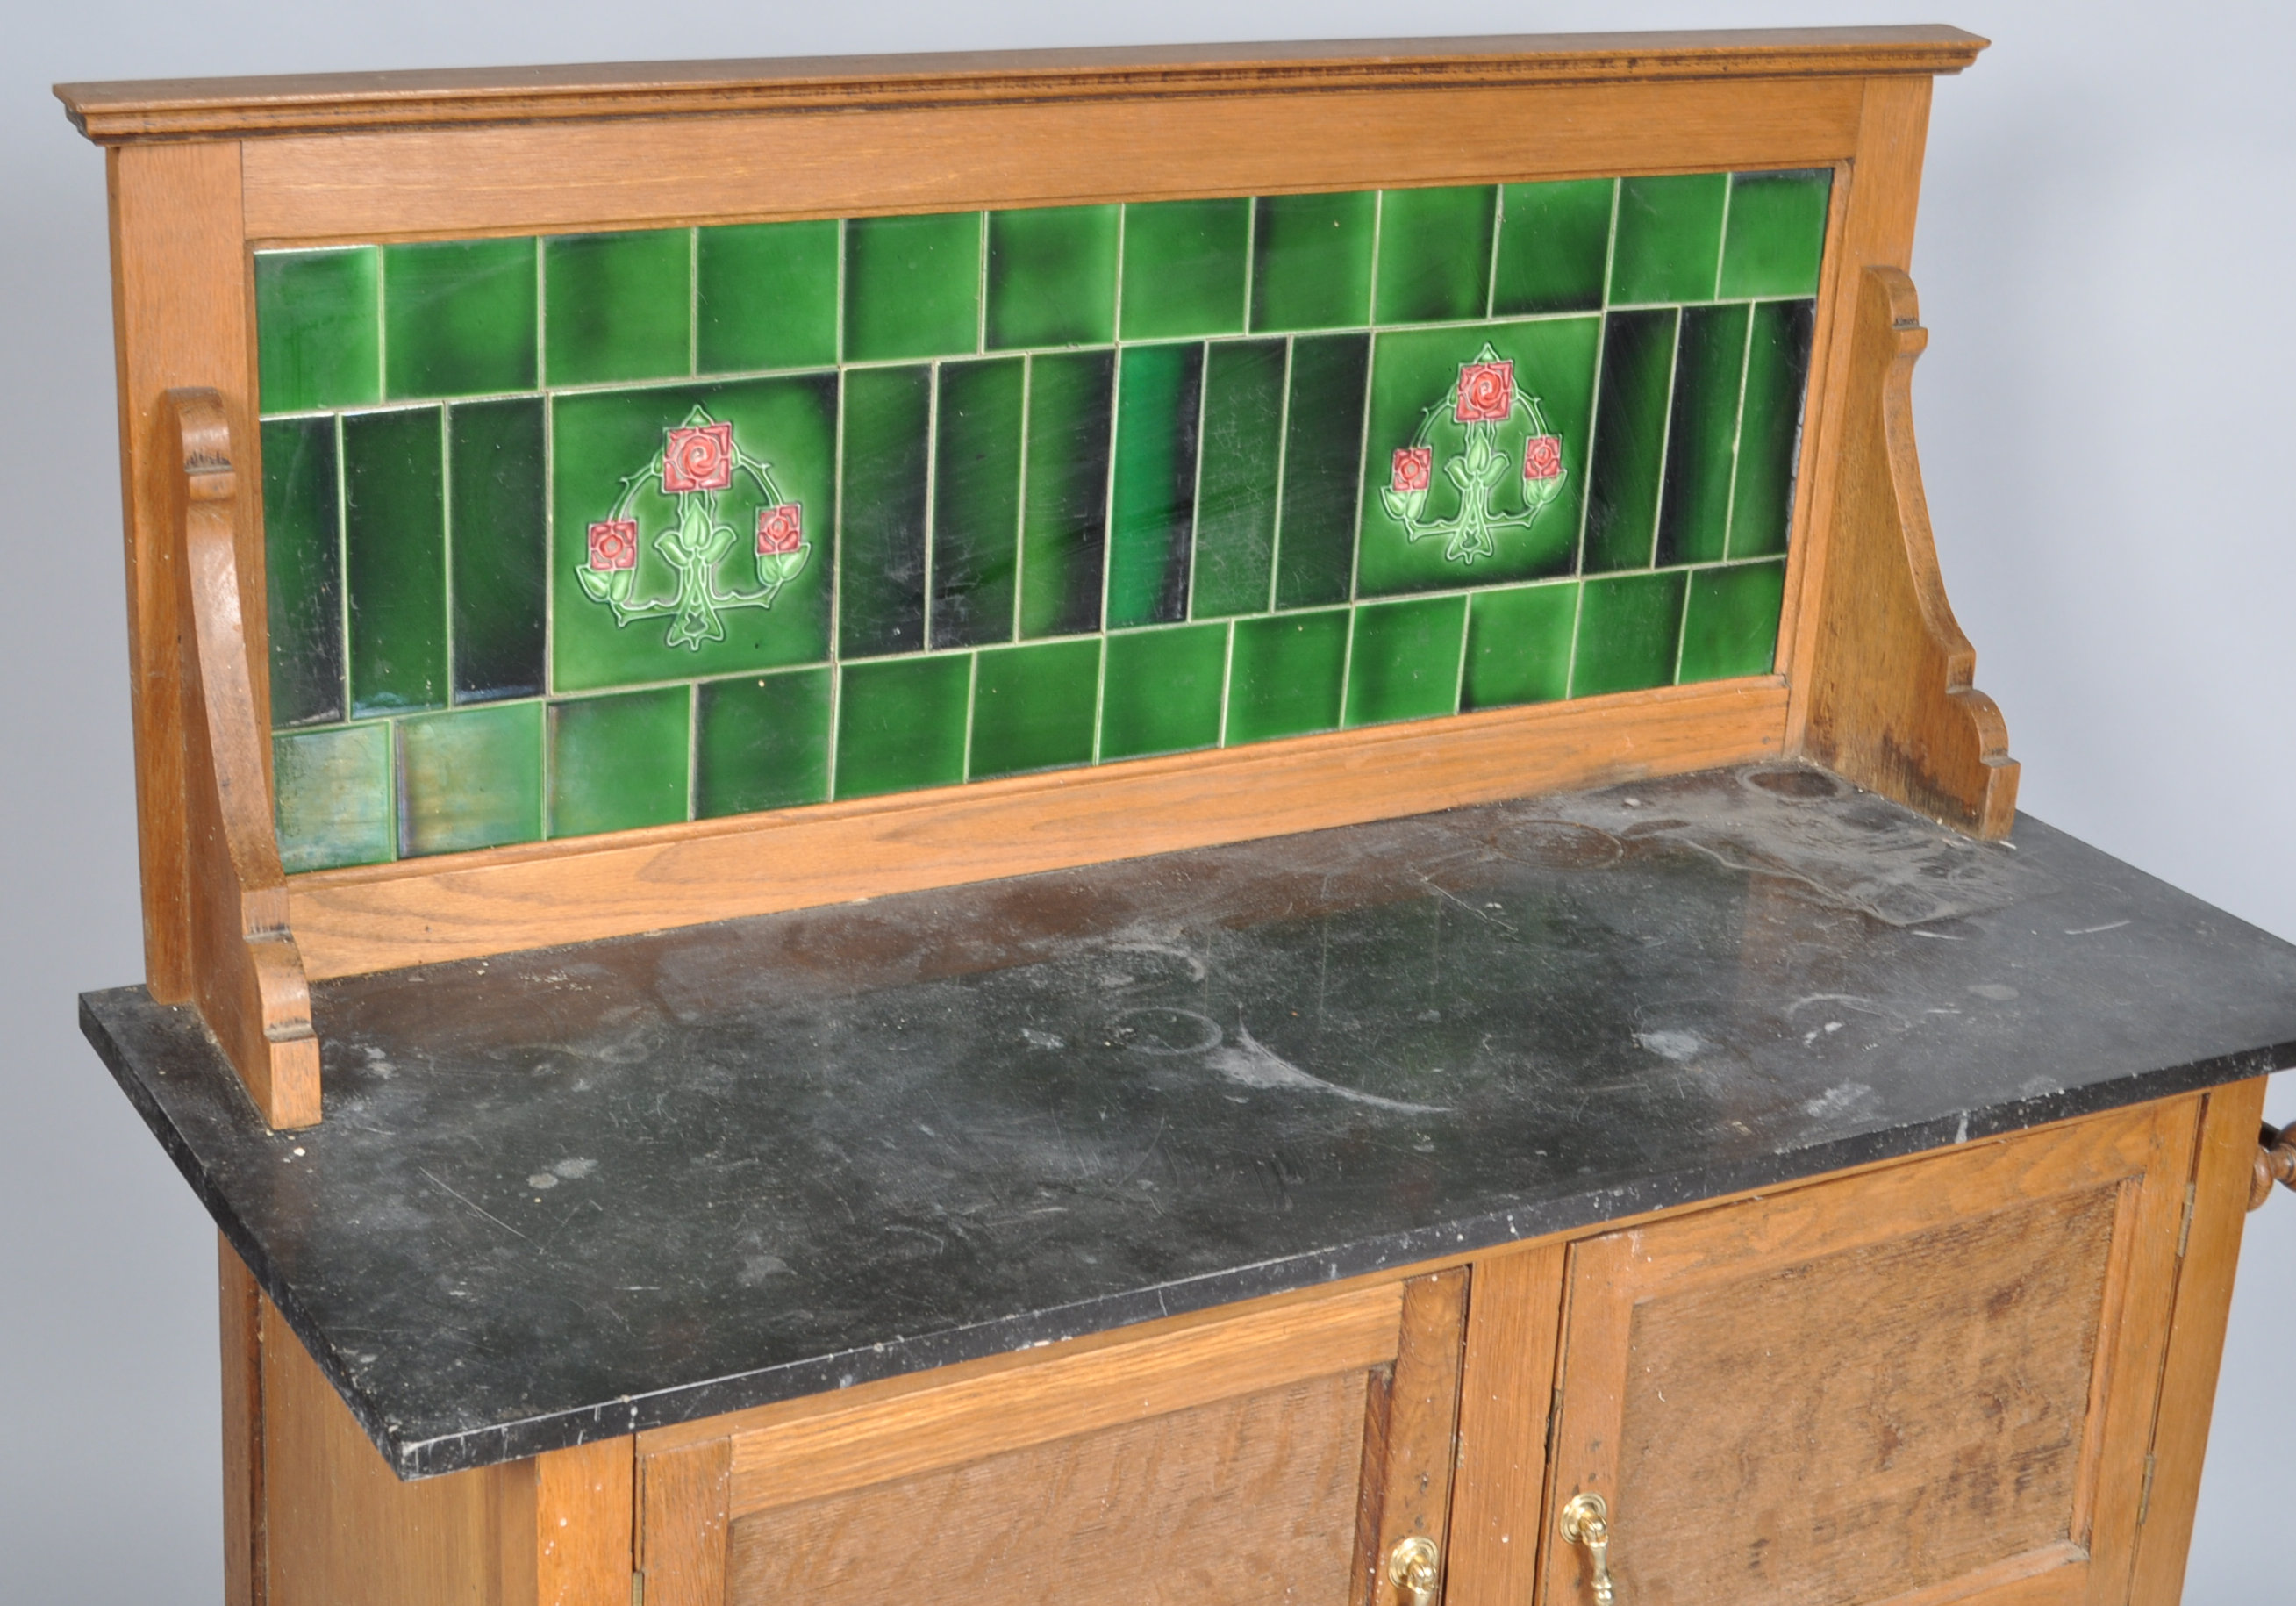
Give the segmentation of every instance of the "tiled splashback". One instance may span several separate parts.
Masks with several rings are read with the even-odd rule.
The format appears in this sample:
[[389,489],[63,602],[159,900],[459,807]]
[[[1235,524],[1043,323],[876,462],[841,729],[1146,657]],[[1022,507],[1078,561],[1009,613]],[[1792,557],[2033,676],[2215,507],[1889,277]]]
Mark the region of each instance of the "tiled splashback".
[[1077,207],[265,253],[257,257],[273,699],[282,851],[292,871],[632,828],[1479,709],[1767,671],[1773,656],[1830,175],[1817,170]]

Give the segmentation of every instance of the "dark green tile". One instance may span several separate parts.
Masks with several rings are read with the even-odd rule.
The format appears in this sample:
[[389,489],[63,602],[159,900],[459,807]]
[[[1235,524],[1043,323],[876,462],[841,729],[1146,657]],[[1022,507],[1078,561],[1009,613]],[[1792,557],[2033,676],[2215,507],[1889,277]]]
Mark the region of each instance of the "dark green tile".
[[1488,185],[1385,191],[1382,196],[1374,322],[1383,324],[1481,319],[1485,315],[1490,279],[1496,191]]
[[255,259],[261,409],[267,414],[370,403],[381,395],[377,249],[360,247],[347,250],[258,253]]
[[1742,304],[1685,309],[1681,316],[1655,561],[1661,564],[1718,560],[1726,555],[1741,385],[1749,323],[1749,309]]
[[527,702],[403,721],[396,724],[398,752],[397,805],[400,853],[406,857],[466,851],[539,839],[543,826],[543,704]]
[[831,220],[704,227],[698,231],[695,277],[697,367],[702,373],[828,366],[837,359],[840,224]]
[[924,647],[925,581],[932,369],[922,366],[859,369],[848,374],[845,383],[843,511],[839,607],[839,650],[842,655],[858,657],[921,650]]
[[1714,298],[1728,177],[1725,173],[1626,178],[1620,181],[1609,297],[1613,303],[1702,301]]
[[1262,197],[1256,205],[1251,326],[1256,331],[1304,330],[1361,325],[1368,322],[1377,193],[1366,191],[1343,194]]
[[1501,225],[1494,273],[1493,313],[1499,317],[1598,309],[1603,306],[1616,181],[1608,178],[1505,185],[1501,194]]
[[1675,309],[1611,313],[1606,321],[1583,565],[1587,573],[1648,566],[1652,560],[1679,317]]
[[[1371,416],[1362,474],[1364,505],[1357,575],[1359,597],[1529,579],[1570,572],[1578,546],[1600,320],[1587,317],[1381,334],[1377,339]],[[1491,364],[1505,365],[1501,390],[1508,398],[1503,419],[1460,421],[1461,386],[1473,378],[1491,383]],[[1424,451],[1425,490],[1413,491],[1398,470],[1398,453]]]
[[1778,561],[1692,571],[1683,634],[1679,680],[1683,683],[1769,673],[1772,670],[1784,584],[1784,563]]
[[1252,202],[1246,198],[1128,203],[1123,223],[1122,337],[1127,340],[1149,340],[1241,332],[1244,325]]
[[1215,746],[1218,741],[1226,671],[1228,626],[1211,624],[1113,634],[1107,638],[1099,756],[1103,761]]
[[1000,210],[989,214],[987,265],[986,342],[990,349],[1104,343],[1113,339],[1119,208],[1111,205]]
[[1588,580],[1583,585],[1570,695],[1578,697],[1665,685],[1673,682],[1684,603],[1685,573],[1678,570]]
[[394,857],[390,726],[380,722],[275,737],[273,746],[275,799],[275,818],[283,869],[289,874],[389,861]]
[[530,390],[537,384],[537,282],[535,240],[523,238],[396,245],[382,249],[386,391],[392,397],[425,398]]
[[844,355],[848,362],[908,358],[973,352],[979,343],[981,213],[964,213],[852,219],[846,225],[846,257]]
[[1020,633],[1024,638],[1095,630],[1100,623],[1107,509],[1113,351],[1103,350],[1036,357],[1030,363],[1024,516],[1020,586]]
[[544,242],[545,370],[549,384],[559,386],[681,375],[691,372],[692,235],[686,229],[551,237]]
[[687,818],[692,691],[678,686],[554,704],[549,710],[549,835],[554,837],[581,836],[681,821]]
[[695,817],[720,817],[820,802],[829,795],[832,670],[824,666],[700,684],[697,699]]
[[345,418],[343,438],[351,705],[354,717],[440,706],[447,701],[446,559],[440,408],[423,408]]
[[1735,559],[1785,551],[1792,515],[1802,412],[1809,365],[1815,312],[1813,301],[1760,303],[1753,309],[1728,556]]
[[539,695],[543,691],[546,621],[546,457],[543,401],[537,399],[461,405],[450,409],[450,539],[453,581],[453,679],[455,702],[463,703]]
[[1349,726],[1447,715],[1456,711],[1467,598],[1456,596],[1359,607],[1355,612],[1348,677],[1346,723]]
[[[553,399],[553,684],[561,691],[733,674],[826,660],[834,559],[837,383],[834,374],[811,374],[649,390],[558,397]],[[719,493],[664,493],[660,462],[668,429],[687,426],[699,408],[704,420],[728,424],[744,460],[766,465],[759,473],[739,472]],[[585,581],[590,524],[627,517],[639,527],[636,569]],[[760,557],[756,551],[759,515],[784,504],[798,507],[803,545],[789,557]],[[665,539],[680,543],[689,502],[707,560],[696,569],[675,566],[662,549]],[[590,589],[610,582],[619,589],[619,614],[611,589],[603,600]]]
[[1207,348],[1203,417],[1192,570],[1192,616],[1201,619],[1267,611],[1270,605],[1281,462],[1287,347],[1281,340],[1213,343]]
[[1097,638],[980,651],[973,689],[969,775],[972,779],[1092,762],[1102,642]]
[[937,649],[1011,640],[1013,635],[1019,537],[1025,359],[1011,358],[943,365],[940,371],[932,557],[931,646]]
[[344,631],[335,419],[321,417],[261,425],[271,717],[275,729],[339,720],[344,715]]
[[1743,173],[1733,177],[1718,293],[1726,297],[1809,297],[1817,291],[1832,175],[1830,169]]
[[1331,729],[1338,726],[1350,611],[1332,610],[1238,620],[1234,626],[1225,742],[1229,745]]
[[1578,583],[1564,582],[1476,593],[1471,599],[1461,707],[1463,711],[1561,700],[1568,695],[1574,629],[1578,607]]
[[1204,347],[1192,344],[1129,347],[1121,357],[1113,474],[1107,605],[1108,629],[1181,621],[1187,616]]
[[1279,609],[1344,602],[1351,593],[1365,384],[1371,342],[1367,334],[1295,339],[1291,366],[1275,599]]
[[843,667],[836,744],[835,795],[840,797],[861,796],[959,783],[964,778],[972,655],[953,654],[853,664]]

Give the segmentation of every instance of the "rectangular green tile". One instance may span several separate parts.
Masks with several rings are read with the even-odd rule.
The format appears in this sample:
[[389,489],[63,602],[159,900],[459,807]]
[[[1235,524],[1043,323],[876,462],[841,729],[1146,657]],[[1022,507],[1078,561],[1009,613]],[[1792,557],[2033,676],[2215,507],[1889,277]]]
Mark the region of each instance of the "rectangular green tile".
[[354,716],[438,707],[447,702],[446,562],[441,412],[435,407],[346,417],[343,423],[346,572],[349,622],[349,686]]
[[1124,213],[1121,307],[1122,339],[1152,340],[1242,332],[1244,326],[1252,202],[1244,198],[1128,203]]
[[1501,192],[1501,220],[1494,274],[1492,312],[1498,317],[1599,309],[1603,304],[1617,181],[1609,178],[1505,185]]
[[1573,637],[1578,608],[1579,584],[1566,581],[1476,593],[1470,600],[1461,708],[1470,710],[1562,700],[1568,695]]
[[537,375],[537,243],[530,238],[394,245],[382,248],[386,394],[398,398],[447,397],[533,389]]
[[1606,318],[1582,567],[1588,572],[1648,566],[1652,560],[1679,317],[1677,309],[1615,312]]
[[863,796],[958,783],[964,778],[973,655],[968,653],[862,663],[842,667],[836,744],[835,795],[840,797]]
[[818,667],[701,683],[697,689],[695,749],[695,817],[712,818],[816,803],[828,797],[832,671]]
[[258,253],[255,258],[260,404],[263,413],[280,413],[371,403],[381,395],[378,251],[373,246],[340,250]]
[[1187,615],[1204,346],[1191,344],[1128,347],[1120,360],[1110,537],[1107,622],[1110,629],[1180,621]]
[[1661,564],[1720,560],[1726,554],[1741,389],[1750,319],[1748,308],[1742,304],[1685,308],[1681,316],[1655,561]]
[[1107,511],[1113,351],[1102,350],[1035,357],[1030,359],[1023,527],[1019,600],[1020,634],[1025,638],[1078,633],[1099,629]]
[[396,724],[398,754],[397,805],[400,854],[408,857],[473,850],[540,838],[543,826],[543,704],[525,702],[401,721]]
[[840,226],[835,219],[704,227],[697,231],[695,277],[697,367],[701,374],[828,366],[837,360]]
[[931,645],[938,649],[1013,639],[1019,541],[1025,358],[1009,358],[941,366],[933,518]]
[[545,349],[547,382],[557,386],[683,375],[692,371],[693,259],[691,230],[668,229],[554,237],[545,241]]
[[1355,611],[1348,673],[1346,723],[1350,726],[1448,715],[1456,711],[1467,598],[1456,596],[1357,607]]
[[1257,202],[1250,328],[1256,331],[1306,330],[1360,325],[1368,322],[1377,198],[1375,191],[1341,194],[1261,197]]
[[1677,570],[1594,579],[1584,581],[1571,681],[1571,696],[1578,697],[1667,685],[1673,682],[1684,605],[1685,572]]
[[381,722],[274,737],[275,816],[282,867],[289,874],[389,861],[394,857],[390,726]]
[[1733,176],[1718,292],[1725,297],[1810,297],[1817,291],[1832,176],[1831,169],[1742,173]]
[[853,658],[920,650],[924,647],[925,582],[932,369],[922,366],[858,369],[846,375],[844,401],[844,491],[839,599],[839,652]]
[[344,626],[335,419],[331,416],[264,424],[261,427],[271,717],[275,729],[339,720],[344,715]]
[[1371,342],[1367,334],[1295,339],[1291,366],[1275,597],[1279,609],[1346,601],[1350,593],[1360,474],[1365,383]]
[[1349,622],[1349,610],[1334,609],[1240,620],[1234,623],[1225,740],[1230,745],[1332,729],[1338,725]]
[[1214,342],[1206,349],[1202,432],[1192,564],[1192,617],[1207,618],[1266,611],[1270,605],[1280,474],[1288,350],[1283,340]]
[[688,816],[688,777],[693,693],[684,685],[557,703],[549,707],[549,836],[560,838],[682,821]]
[[1613,303],[1702,301],[1714,298],[1728,183],[1726,173],[1623,178],[1620,182],[1610,284],[1610,299]]
[[1111,634],[1106,639],[1099,756],[1102,762],[1215,746],[1218,742],[1226,671],[1228,626],[1217,623]]
[[1684,683],[1768,673],[1772,670],[1784,584],[1784,565],[1782,560],[1693,571],[1690,577],[1678,678]]
[[981,213],[963,213],[851,219],[846,225],[844,353],[847,361],[903,359],[974,352],[979,349],[982,230]]
[[989,350],[1103,343],[1113,339],[1119,209],[1113,204],[1005,210],[989,213],[986,277],[986,342]]
[[537,398],[456,406],[449,410],[449,494],[453,591],[453,683],[455,702],[466,703],[539,695],[543,691],[546,622],[546,453],[544,402]]
[[972,779],[1092,762],[1102,641],[1097,638],[984,650],[978,654],[972,702],[969,775]]
[[1815,319],[1813,301],[1761,303],[1753,308],[1728,556],[1735,559],[1785,551],[1791,521],[1800,430]]
[[1383,325],[1483,318],[1488,294],[1496,204],[1496,188],[1484,185],[1385,191],[1382,194],[1374,321]]

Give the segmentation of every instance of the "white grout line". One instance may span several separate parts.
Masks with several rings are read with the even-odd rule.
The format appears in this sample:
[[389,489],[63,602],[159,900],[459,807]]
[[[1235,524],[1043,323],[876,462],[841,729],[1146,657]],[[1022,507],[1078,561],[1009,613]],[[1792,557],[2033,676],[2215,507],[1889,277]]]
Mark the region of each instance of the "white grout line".
[[1726,560],[1730,556],[1734,529],[1735,497],[1739,470],[1742,460],[1742,433],[1747,382],[1750,375],[1751,350],[1755,320],[1754,311],[1749,307],[1737,384],[1737,405],[1731,440],[1731,467],[1725,504],[1723,556]]
[[1272,614],[1275,611],[1282,549],[1283,511],[1287,485],[1290,416],[1295,337],[1288,334],[1282,337],[1284,347],[1284,362],[1277,424],[1278,455],[1274,491],[1275,518],[1270,531],[1269,572],[1267,592],[1267,601],[1262,612]]
[[920,640],[922,648],[929,651],[932,647],[935,595],[935,538],[938,513],[938,456],[943,364],[938,360],[928,365],[928,399],[926,482],[922,531],[922,610]]

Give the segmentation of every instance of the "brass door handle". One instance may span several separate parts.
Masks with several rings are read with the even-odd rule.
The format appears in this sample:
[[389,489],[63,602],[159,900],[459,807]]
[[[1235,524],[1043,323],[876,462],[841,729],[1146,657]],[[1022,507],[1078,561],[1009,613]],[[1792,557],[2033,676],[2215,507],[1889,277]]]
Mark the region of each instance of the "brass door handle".
[[1570,1544],[1585,1545],[1592,1556],[1594,1599],[1597,1606],[1614,1606],[1615,1595],[1614,1584],[1609,1570],[1607,1554],[1611,1538],[1606,1503],[1601,1495],[1589,1492],[1575,1495],[1562,1509],[1560,1526],[1562,1536]]
[[1398,1541],[1390,1552],[1386,1569],[1390,1581],[1398,1587],[1410,1606],[1433,1606],[1439,1573],[1439,1552],[1434,1542],[1423,1536],[1412,1536]]

